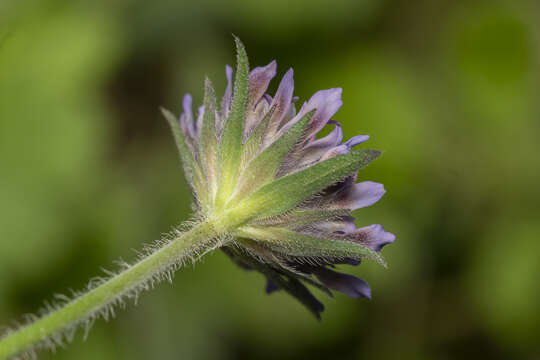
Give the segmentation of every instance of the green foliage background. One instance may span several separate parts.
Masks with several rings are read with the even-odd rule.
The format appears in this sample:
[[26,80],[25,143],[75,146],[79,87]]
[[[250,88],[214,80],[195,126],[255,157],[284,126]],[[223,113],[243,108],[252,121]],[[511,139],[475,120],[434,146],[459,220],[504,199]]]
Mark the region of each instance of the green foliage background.
[[200,104],[205,73],[224,91],[224,63],[234,63],[232,32],[245,42],[252,65],[263,65],[277,58],[280,77],[292,65],[295,69],[296,94],[305,100],[318,89],[342,86],[344,105],[335,118],[343,123],[346,136],[369,133],[371,146],[384,151],[384,156],[360,174],[360,178],[383,182],[389,192],[377,205],[356,212],[358,225],[381,223],[399,238],[382,252],[390,264],[389,270],[367,263],[351,270],[372,284],[374,300],[360,301],[337,295],[335,302],[327,301],[321,324],[286,294],[265,295],[263,277],[237,269],[221,252],[210,255],[195,267],[184,268],[172,282],[143,295],[138,306],[119,311],[115,322],[98,322],[85,343],[79,334],[73,344],[53,356],[41,352],[39,359],[450,359],[540,359],[540,204],[539,2],[533,1],[392,1],[388,0],[234,1],[32,1],[2,0],[0,8],[0,325],[40,308],[43,299],[84,287],[88,279],[120,257],[133,260],[134,251],[190,216],[189,195],[179,167],[171,135],[157,108],[161,105],[180,111],[180,96],[189,90]]

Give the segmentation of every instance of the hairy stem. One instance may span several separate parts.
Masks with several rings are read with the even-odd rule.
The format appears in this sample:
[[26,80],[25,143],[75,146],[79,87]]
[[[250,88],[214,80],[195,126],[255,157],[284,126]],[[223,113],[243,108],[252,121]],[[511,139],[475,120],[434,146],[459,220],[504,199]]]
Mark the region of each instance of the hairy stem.
[[209,222],[204,222],[195,226],[187,232],[142,259],[124,271],[116,275],[106,282],[73,300],[57,310],[50,313],[32,323],[21,328],[0,339],[0,359],[6,359],[32,348],[59,332],[66,329],[72,328],[131,291],[135,290],[157,275],[188,257],[203,253],[211,248],[215,244],[214,240],[218,235],[213,224]]

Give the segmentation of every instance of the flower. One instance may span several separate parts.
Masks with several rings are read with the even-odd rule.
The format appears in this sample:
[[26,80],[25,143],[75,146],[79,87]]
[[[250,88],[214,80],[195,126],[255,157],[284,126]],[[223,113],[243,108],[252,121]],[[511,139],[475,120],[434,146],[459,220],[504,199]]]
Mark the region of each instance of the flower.
[[[330,290],[336,290],[355,298],[371,298],[370,286],[364,280],[332,270],[337,264],[358,265],[363,257],[385,264],[379,254],[383,246],[394,241],[395,236],[378,225],[357,228],[349,212],[375,204],[385,193],[383,185],[369,181],[356,182],[358,171],[380,155],[375,149],[352,150],[369,139],[366,135],[355,136],[344,142],[341,125],[331,119],[342,105],[340,88],[318,91],[296,111],[292,68],[284,75],[273,98],[266,93],[269,84],[276,74],[276,61],[249,71],[247,56],[241,42],[237,38],[238,64],[233,88],[233,69],[226,65],[227,88],[219,106],[210,81],[206,79],[204,104],[200,106],[196,118],[192,110],[192,99],[189,94],[184,96],[182,113],[179,119],[166,110],[162,110],[173,130],[188,182],[194,196],[194,207],[201,218],[212,222],[227,239],[221,249],[242,268],[258,270],[267,277],[266,293],[282,289],[297,298],[318,318],[324,306],[308,291],[307,283],[331,295]],[[328,135],[317,139],[317,134],[327,126],[334,127]]]

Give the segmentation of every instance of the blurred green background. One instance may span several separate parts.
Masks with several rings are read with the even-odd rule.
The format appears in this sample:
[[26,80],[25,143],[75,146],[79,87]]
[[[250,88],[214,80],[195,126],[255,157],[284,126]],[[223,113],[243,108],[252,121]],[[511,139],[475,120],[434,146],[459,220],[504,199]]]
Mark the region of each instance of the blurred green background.
[[427,0],[255,1],[33,1],[1,0],[0,9],[0,324],[7,324],[36,309],[55,294],[82,288],[88,279],[120,257],[133,260],[134,251],[190,216],[189,197],[168,127],[157,109],[161,104],[179,113],[181,96],[188,91],[201,103],[204,76],[209,74],[222,94],[225,63],[234,64],[233,32],[245,42],[252,65],[264,65],[277,58],[279,77],[291,66],[295,69],[296,94],[304,101],[316,90],[342,86],[344,105],[334,118],[344,124],[345,135],[371,134],[370,146],[385,151],[384,156],[360,174],[360,178],[385,183],[388,193],[376,206],[356,211],[357,225],[380,223],[397,235],[397,241],[383,250],[391,268],[366,263],[350,271],[371,283],[374,300],[354,300],[336,293],[336,301],[324,300],[326,307],[321,324],[291,298],[282,293],[265,296],[263,277],[237,268],[219,251],[178,273],[172,285],[163,284],[141,297],[139,305],[117,313],[115,321],[97,323],[84,343],[80,334],[71,345],[52,356],[42,351],[42,359],[540,359],[540,106],[539,95],[540,2]]

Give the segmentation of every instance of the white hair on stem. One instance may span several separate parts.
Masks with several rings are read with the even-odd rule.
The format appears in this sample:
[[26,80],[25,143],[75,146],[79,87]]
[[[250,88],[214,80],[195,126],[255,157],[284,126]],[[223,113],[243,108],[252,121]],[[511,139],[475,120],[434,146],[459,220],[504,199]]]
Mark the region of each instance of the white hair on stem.
[[[62,348],[73,340],[79,328],[83,330],[82,340],[86,340],[94,322],[99,319],[107,321],[116,315],[115,308],[125,309],[129,301],[136,305],[141,292],[153,289],[159,283],[165,281],[172,283],[175,272],[189,263],[194,264],[206,254],[221,246],[226,239],[218,236],[201,245],[195,246],[185,253],[177,254],[175,259],[133,286],[113,297],[105,303],[101,304],[67,327],[61,329],[49,335],[17,355],[12,359],[36,359],[36,350],[45,349],[55,352],[58,347]],[[101,269],[104,275],[91,278],[83,290],[77,291],[69,290],[71,296],[63,294],[54,294],[51,301],[44,301],[43,307],[37,311],[37,314],[25,314],[20,322],[13,322],[11,327],[4,327],[0,340],[5,338],[19,330],[46,317],[103,285],[130,269],[159,250],[175,241],[179,240],[185,233],[201,223],[203,219],[194,219],[182,224],[152,243],[144,245],[141,251],[136,251],[136,260],[130,264],[121,258],[113,262],[117,270]]]

